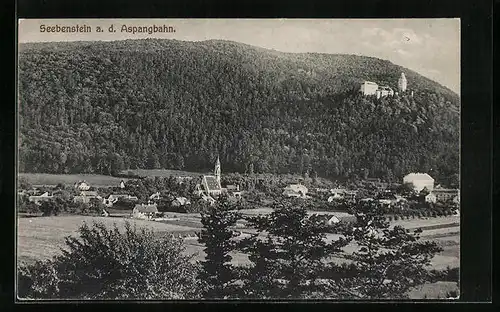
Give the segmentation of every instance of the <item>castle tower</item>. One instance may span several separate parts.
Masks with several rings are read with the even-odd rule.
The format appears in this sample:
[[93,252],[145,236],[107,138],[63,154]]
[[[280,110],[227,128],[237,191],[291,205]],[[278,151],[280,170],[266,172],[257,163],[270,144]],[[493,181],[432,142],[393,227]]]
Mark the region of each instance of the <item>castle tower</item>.
[[215,166],[215,175],[217,182],[220,188],[221,184],[221,169],[219,157],[218,155],[217,160]]
[[407,88],[407,81],[405,76],[404,73],[401,73],[401,76],[398,81],[398,90],[401,92],[405,92]]

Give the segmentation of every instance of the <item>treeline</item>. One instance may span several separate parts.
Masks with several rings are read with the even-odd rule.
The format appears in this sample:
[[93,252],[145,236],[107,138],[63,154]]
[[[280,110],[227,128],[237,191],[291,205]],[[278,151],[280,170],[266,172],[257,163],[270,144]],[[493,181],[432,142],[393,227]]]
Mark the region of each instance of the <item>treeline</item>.
[[[348,177],[363,175],[392,179],[413,171],[431,171],[435,178],[444,178],[458,172],[459,138],[459,99],[453,92],[413,72],[379,59],[346,55],[306,54],[285,54],[230,42],[212,41],[193,43],[168,40],[129,40],[109,43],[58,43],[22,45],[19,58],[20,170],[27,172],[116,174],[126,168],[165,168],[197,171],[211,169],[218,154],[225,172],[289,173],[307,173],[327,177]],[[367,79],[396,88],[397,79],[403,69],[416,96],[410,97],[406,94],[391,98],[379,99],[362,97],[355,91],[362,80]]]

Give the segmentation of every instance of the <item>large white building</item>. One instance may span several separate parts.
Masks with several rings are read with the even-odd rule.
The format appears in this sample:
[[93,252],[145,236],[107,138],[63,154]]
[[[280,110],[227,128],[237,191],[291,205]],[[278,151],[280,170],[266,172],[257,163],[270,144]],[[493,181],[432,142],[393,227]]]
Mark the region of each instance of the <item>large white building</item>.
[[360,91],[364,94],[362,95],[376,95],[378,88],[378,84],[368,81],[364,81],[361,85]]
[[431,176],[426,173],[410,173],[403,178],[403,183],[406,184],[412,184],[415,191],[418,192],[422,191],[426,187],[428,191],[432,191],[434,188],[434,180]]

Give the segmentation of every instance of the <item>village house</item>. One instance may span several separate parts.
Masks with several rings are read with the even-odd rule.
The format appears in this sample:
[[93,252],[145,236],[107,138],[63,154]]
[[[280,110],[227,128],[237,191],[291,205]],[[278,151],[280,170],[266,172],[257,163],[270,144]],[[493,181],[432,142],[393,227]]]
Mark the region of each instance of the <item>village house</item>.
[[283,195],[289,197],[304,198],[308,198],[307,194],[308,190],[304,185],[300,184],[292,184],[284,188]]
[[122,179],[119,185],[120,188],[123,189],[125,188],[125,183]]
[[79,181],[79,182],[75,184],[75,188],[81,191],[87,191],[90,189],[90,185],[87,182],[83,181]]
[[350,200],[355,200],[357,193],[356,191],[351,191],[341,188],[333,188],[335,189],[330,189],[330,193],[333,195],[328,198],[328,202],[331,202],[335,200],[343,200],[341,199]]
[[176,179],[179,184],[183,184],[184,183],[192,180],[194,178],[190,176],[177,176]]
[[81,191],[79,195],[78,196],[74,196],[73,201],[76,203],[84,203],[88,204],[93,199],[101,200],[103,198],[95,191]]
[[351,223],[356,222],[357,219],[356,216],[348,214],[341,214],[343,215],[336,214],[332,214],[328,213],[326,214],[315,214],[318,216],[328,225],[331,226],[340,223]]
[[378,200],[378,202],[384,205],[389,206],[393,206],[397,204],[402,202],[406,202],[407,200],[401,196],[395,194],[389,193],[381,196]]
[[435,203],[437,202],[437,198],[435,194],[432,192],[431,192],[425,196],[425,202],[430,203]]
[[429,174],[425,173],[411,173],[406,175],[403,179],[403,183],[406,184],[411,184],[413,187],[414,191],[419,192],[423,190],[425,187],[428,191],[432,191],[434,188],[434,180]]
[[160,192],[155,192],[157,193],[154,193],[151,195],[149,197],[150,200],[160,200],[161,198]]
[[40,205],[43,203],[41,202],[51,201],[53,198],[54,197],[47,192],[46,192],[40,195],[33,195],[28,197],[28,200],[38,205]]
[[149,204],[138,204],[133,208],[132,215],[133,218],[142,219],[150,219],[154,217],[158,212],[157,205],[148,203]]
[[227,185],[226,188],[223,189],[226,194],[228,194],[229,197],[233,197],[238,199],[241,198],[242,192],[240,189],[239,185]]
[[430,192],[425,198],[425,201],[428,202],[434,203],[439,202],[446,202],[451,200],[452,201],[457,204],[461,203],[460,202],[460,196],[459,191],[458,189],[436,188]]
[[103,204],[107,206],[108,207],[112,207],[118,200],[123,199],[132,200],[134,201],[139,199],[135,196],[133,196],[126,194],[110,194],[108,197],[108,198],[103,199]]
[[190,205],[192,203],[185,197],[176,197],[171,203],[172,206],[177,207],[178,207],[186,205]]

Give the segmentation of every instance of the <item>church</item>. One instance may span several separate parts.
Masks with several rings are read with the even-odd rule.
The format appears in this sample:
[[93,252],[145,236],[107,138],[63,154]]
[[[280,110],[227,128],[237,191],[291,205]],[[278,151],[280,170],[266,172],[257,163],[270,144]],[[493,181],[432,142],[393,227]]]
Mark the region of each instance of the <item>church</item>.
[[221,169],[219,157],[217,157],[217,160],[215,166],[214,175],[204,175],[202,179],[202,184],[204,192],[208,195],[213,196],[211,195],[218,196],[222,193],[221,180]]
[[202,196],[202,198],[212,201],[213,197],[217,197],[224,193],[229,193],[230,196],[235,197],[241,197],[241,192],[238,185],[228,185],[227,188],[223,188],[221,184],[221,169],[220,160],[218,156],[215,164],[214,175],[203,175],[202,177],[201,184],[197,184],[196,188],[195,195]]

